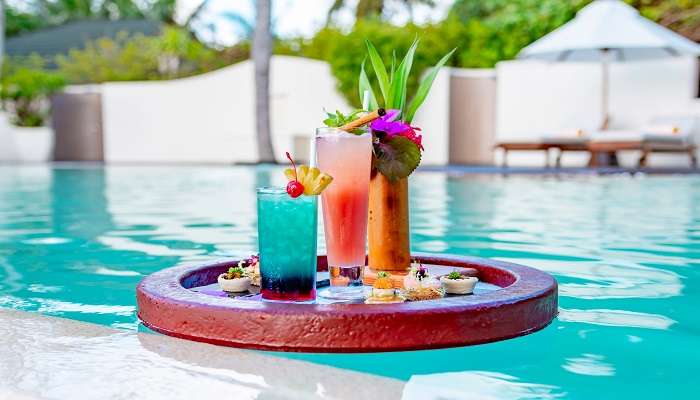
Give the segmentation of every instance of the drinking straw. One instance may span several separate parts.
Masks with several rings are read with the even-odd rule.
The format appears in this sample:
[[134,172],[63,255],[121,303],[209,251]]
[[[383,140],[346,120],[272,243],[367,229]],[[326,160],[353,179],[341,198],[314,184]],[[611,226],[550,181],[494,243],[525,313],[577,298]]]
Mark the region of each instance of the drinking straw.
[[309,149],[309,163],[310,167],[315,167],[317,166],[316,147],[316,137],[312,136],[310,140]]

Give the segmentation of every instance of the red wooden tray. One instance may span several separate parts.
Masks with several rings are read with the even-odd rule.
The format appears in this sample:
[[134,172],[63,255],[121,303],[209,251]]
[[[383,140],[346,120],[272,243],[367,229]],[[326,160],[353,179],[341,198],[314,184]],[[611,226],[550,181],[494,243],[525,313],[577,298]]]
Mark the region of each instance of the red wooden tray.
[[[167,335],[226,346],[267,350],[311,352],[380,352],[464,346],[497,341],[529,334],[547,326],[557,314],[557,283],[551,275],[527,266],[473,257],[427,254],[416,254],[415,257],[435,272],[463,268],[476,268],[481,282],[497,286],[497,290],[488,290],[465,296],[454,296],[436,300],[380,305],[350,304],[299,304],[256,301],[209,295],[191,289],[215,283],[219,275],[239,260],[222,260],[200,265],[169,268],[155,273],[143,279],[137,288],[138,316],[149,328]],[[325,256],[319,256],[318,271],[327,270]]]

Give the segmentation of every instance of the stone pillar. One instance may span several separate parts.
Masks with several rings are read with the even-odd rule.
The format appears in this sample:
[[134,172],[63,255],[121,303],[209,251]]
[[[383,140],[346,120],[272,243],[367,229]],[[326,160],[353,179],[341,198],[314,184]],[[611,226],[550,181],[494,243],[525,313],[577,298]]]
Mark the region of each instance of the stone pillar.
[[54,161],[94,161],[99,162],[104,161],[101,94],[97,92],[64,92],[53,95],[51,100],[52,106],[52,124],[55,134]]
[[496,129],[496,75],[494,69],[452,69],[450,80],[450,125],[449,148],[449,160],[450,164],[490,165],[494,163],[493,147],[495,143]]

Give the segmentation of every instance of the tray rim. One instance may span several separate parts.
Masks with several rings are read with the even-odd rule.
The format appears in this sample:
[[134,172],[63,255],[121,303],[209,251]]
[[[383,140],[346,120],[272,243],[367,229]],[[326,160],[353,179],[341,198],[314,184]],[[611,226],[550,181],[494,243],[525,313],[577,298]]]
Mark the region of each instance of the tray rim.
[[[513,263],[475,257],[414,252],[414,257],[427,264],[475,268],[480,272],[510,275],[512,282],[501,289],[476,296],[449,297],[438,300],[377,305],[355,304],[299,304],[260,302],[213,296],[193,291],[183,286],[183,282],[199,273],[215,274],[239,260],[225,259],[164,269],[144,278],[137,287],[138,318],[149,328],[168,335],[227,346],[270,350],[320,352],[364,352],[409,350],[474,345],[525,335],[547,326],[557,314],[557,282],[551,275],[533,268]],[[325,268],[325,256],[319,256],[319,270]]]

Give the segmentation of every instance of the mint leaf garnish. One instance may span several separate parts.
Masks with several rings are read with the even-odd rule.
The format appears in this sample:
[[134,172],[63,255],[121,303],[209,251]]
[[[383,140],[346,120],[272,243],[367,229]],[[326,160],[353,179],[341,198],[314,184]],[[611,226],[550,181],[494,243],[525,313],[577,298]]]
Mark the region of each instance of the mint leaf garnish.
[[376,159],[375,166],[384,176],[393,181],[408,177],[417,167],[420,163],[421,159],[421,153],[417,145],[410,140],[402,136],[396,136],[380,141],[375,146]]
[[[326,112],[327,118],[322,122],[328,127],[341,127],[352,121],[353,121],[359,118],[359,114],[363,112],[363,110],[356,110],[347,115],[344,114],[337,109],[335,113],[330,113]],[[350,133],[360,134],[364,133],[364,129],[356,129]]]

